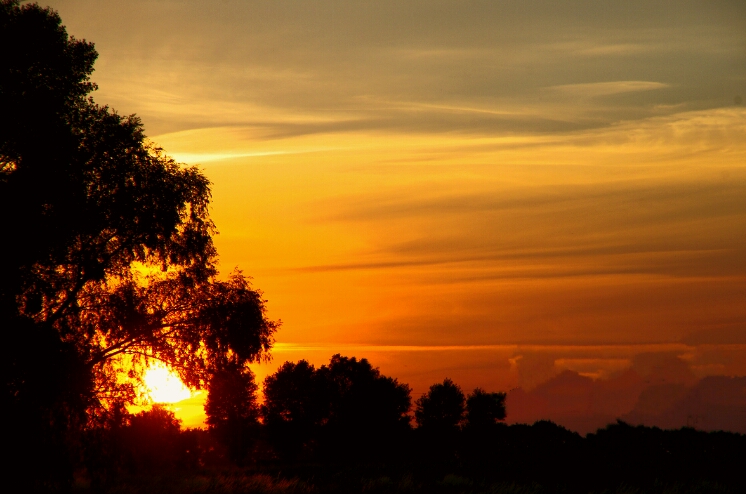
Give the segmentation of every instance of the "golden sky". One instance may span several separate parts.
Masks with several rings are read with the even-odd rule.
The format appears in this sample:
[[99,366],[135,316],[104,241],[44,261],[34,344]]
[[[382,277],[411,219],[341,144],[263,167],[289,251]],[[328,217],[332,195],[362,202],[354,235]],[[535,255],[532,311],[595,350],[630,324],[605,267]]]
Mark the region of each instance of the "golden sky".
[[684,362],[695,375],[746,375],[746,70],[746,3],[739,1],[330,1],[111,1],[52,0],[70,34],[97,44],[95,101],[143,118],[147,135],[179,161],[200,166],[213,183],[213,212],[223,272],[240,267],[266,295],[271,319],[283,319],[273,363],[256,370],[260,378],[288,359],[306,358],[320,366],[335,352],[367,358],[384,372],[412,385],[415,396],[448,376],[468,390],[478,385],[493,390],[533,386],[566,369],[603,379],[628,369],[644,354]]

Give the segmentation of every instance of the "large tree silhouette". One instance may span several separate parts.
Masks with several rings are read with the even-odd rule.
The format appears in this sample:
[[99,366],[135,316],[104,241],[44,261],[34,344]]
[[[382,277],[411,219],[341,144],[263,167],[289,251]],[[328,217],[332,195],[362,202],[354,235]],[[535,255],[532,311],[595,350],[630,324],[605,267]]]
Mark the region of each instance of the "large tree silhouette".
[[39,451],[56,458],[52,463],[60,465],[70,431],[82,427],[93,413],[101,413],[114,402],[133,399],[133,382],[150,359],[161,359],[176,369],[187,385],[199,386],[226,364],[240,366],[263,357],[270,348],[276,324],[266,318],[261,293],[251,288],[248,279],[237,271],[226,280],[217,279],[216,254],[212,239],[216,231],[208,213],[210,183],[197,168],[180,166],[147,141],[138,117],[121,115],[87,97],[96,87],[89,79],[97,54],[92,44],[69,37],[56,12],[14,0],[0,0],[0,210],[4,211],[0,257],[0,322],[5,340],[2,345],[3,405],[24,435],[11,443],[35,457]]

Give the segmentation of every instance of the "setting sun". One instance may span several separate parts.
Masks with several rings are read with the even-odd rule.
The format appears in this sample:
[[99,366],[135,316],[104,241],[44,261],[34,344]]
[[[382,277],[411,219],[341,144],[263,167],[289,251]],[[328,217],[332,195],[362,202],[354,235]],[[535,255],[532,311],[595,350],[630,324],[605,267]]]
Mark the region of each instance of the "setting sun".
[[191,391],[186,387],[175,373],[165,366],[160,363],[149,368],[145,373],[143,377],[146,387],[146,392],[153,402],[160,403],[175,403],[191,397]]

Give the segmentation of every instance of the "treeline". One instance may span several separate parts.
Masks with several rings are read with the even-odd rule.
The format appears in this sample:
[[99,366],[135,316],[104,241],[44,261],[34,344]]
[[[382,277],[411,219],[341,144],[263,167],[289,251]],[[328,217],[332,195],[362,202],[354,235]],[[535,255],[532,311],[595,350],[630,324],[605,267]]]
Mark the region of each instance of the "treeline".
[[[232,460],[240,463],[246,459],[260,427],[278,460],[289,461],[358,457],[370,459],[392,454],[392,449],[400,450],[412,429],[412,402],[410,387],[382,374],[365,359],[348,358],[337,354],[332,357],[329,364],[316,368],[305,360],[284,363],[278,371],[265,379],[263,388],[264,402],[260,407],[256,395],[257,389],[252,372],[246,368],[225,368],[210,380],[205,410],[210,431],[226,445]],[[414,417],[419,431],[442,437],[450,436],[461,429],[489,429],[505,418],[505,393],[489,393],[478,388],[466,397],[459,386],[446,378],[442,383],[436,384],[414,404]]]
[[675,483],[704,486],[712,492],[737,492],[745,485],[740,470],[746,459],[746,436],[725,432],[707,433],[691,429],[671,430],[631,426],[620,421],[585,437],[545,420],[531,425],[505,425],[505,394],[476,389],[466,395],[449,378],[430,387],[429,391],[412,404],[410,388],[376,369],[366,360],[334,355],[329,364],[316,368],[306,361],[287,362],[264,380],[264,404],[257,402],[258,387],[249,369],[227,368],[210,381],[206,406],[208,430],[181,430],[172,413],[160,406],[134,416],[123,414],[89,433],[88,473],[93,485],[104,487],[123,475],[234,467],[307,479],[319,491],[370,490],[370,478],[388,479],[384,490],[394,490],[391,479],[406,479],[407,490],[477,492],[479,486],[507,483],[538,486],[545,490],[589,492],[620,485],[647,487]]

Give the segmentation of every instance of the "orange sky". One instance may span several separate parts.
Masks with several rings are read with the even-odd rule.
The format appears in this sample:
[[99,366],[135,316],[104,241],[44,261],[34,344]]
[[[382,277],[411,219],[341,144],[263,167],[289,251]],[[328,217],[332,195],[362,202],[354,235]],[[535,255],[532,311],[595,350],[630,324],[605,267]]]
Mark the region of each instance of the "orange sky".
[[100,88],[94,97],[124,114],[138,113],[150,138],[181,162],[200,165],[213,184],[213,217],[221,234],[216,239],[224,273],[238,265],[266,295],[271,318],[283,320],[272,365],[256,369],[260,378],[286,360],[308,359],[320,366],[335,352],[367,358],[382,371],[412,385],[415,396],[448,376],[468,390],[478,385],[491,390],[531,387],[567,369],[602,380],[631,368],[639,355],[675,356],[697,376],[746,374],[746,106],[746,5],[741,2],[565,2],[345,1],[102,2],[52,0],[70,34],[93,41],[100,55],[94,78]]

